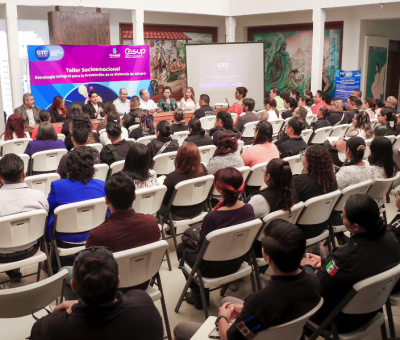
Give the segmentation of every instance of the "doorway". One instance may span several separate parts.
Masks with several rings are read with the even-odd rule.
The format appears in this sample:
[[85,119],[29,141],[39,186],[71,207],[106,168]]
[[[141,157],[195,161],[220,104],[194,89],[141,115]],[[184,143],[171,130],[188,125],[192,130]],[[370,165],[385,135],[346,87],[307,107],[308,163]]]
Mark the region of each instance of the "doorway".
[[389,45],[388,62],[387,73],[386,92],[385,99],[389,96],[393,96],[399,100],[400,70],[400,41],[396,41],[390,40]]

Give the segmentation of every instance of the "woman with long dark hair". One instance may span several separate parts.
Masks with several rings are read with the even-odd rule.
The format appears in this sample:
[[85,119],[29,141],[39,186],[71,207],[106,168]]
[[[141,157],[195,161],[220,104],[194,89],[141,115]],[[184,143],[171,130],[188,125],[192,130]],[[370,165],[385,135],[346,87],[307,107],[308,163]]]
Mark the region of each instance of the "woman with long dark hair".
[[293,113],[297,106],[297,101],[292,97],[286,97],[284,100],[284,107],[286,110],[281,113],[281,117],[282,119],[286,119],[292,117]]
[[261,121],[266,120],[271,121],[280,118],[280,116],[279,111],[275,108],[277,107],[277,103],[275,99],[271,99],[268,97],[264,99],[264,104],[265,112],[263,112],[260,118]]
[[302,95],[298,101],[298,107],[304,107],[307,111],[307,115],[310,114],[312,114],[312,110],[311,107],[313,104],[312,95],[310,99],[310,97],[306,95],[303,96]]
[[[195,252],[187,252],[186,261],[189,265],[193,266],[206,237],[210,232],[250,221],[255,219],[253,207],[249,204],[243,203],[239,199],[245,184],[241,173],[237,169],[230,167],[218,170],[215,174],[214,183],[215,187],[222,197],[221,202],[210,212],[205,216],[202,224],[199,241]],[[226,261],[204,261],[200,266],[203,277],[215,278],[227,275],[232,274],[238,271],[243,261],[242,257]],[[201,300],[199,287],[195,284],[191,284],[191,297],[185,301],[194,305],[197,310],[203,309],[203,305]],[[177,254],[180,259],[186,247],[184,243],[180,243],[177,248]],[[209,292],[206,288],[206,300],[208,305],[209,297]]]
[[186,114],[184,110],[182,109],[176,109],[173,114],[173,117],[171,121],[171,130],[173,133],[181,131],[186,131],[188,130],[188,126],[185,119],[186,118]]
[[5,129],[5,132],[1,135],[0,140],[0,145],[5,141],[21,138],[30,138],[30,137],[29,133],[24,131],[24,125],[22,117],[19,114],[15,113],[11,115],[10,115],[7,121]]
[[362,110],[364,111],[369,115],[370,119],[375,119],[375,111],[377,106],[376,103],[375,99],[371,98],[365,98],[362,105]]
[[205,130],[202,128],[201,123],[198,119],[190,119],[188,124],[189,134],[187,138],[186,138],[184,142],[190,142],[198,146],[198,147],[202,146],[211,145],[213,144],[213,141],[210,136],[209,136],[205,134]]
[[228,130],[233,131],[235,134],[237,139],[241,139],[241,133],[234,127],[234,123],[232,117],[230,113],[225,111],[221,111],[217,113],[216,118],[216,127],[211,129],[209,132],[209,136],[212,137],[214,145],[217,146],[218,138],[219,133],[223,131]]
[[55,96],[51,107],[50,110],[51,120],[53,123],[58,122],[64,122],[68,117],[68,113],[67,109],[65,105],[65,102],[61,96]]
[[374,130],[375,134],[376,137],[381,136],[395,135],[396,133],[397,117],[389,108],[383,108],[385,109],[381,109],[377,115],[378,123]]
[[[115,104],[112,102],[107,102],[106,104],[105,102],[103,109],[104,117],[105,119],[100,122],[97,127],[97,131],[99,134],[101,130],[106,129],[106,127],[109,121],[114,120],[114,119],[107,120],[109,114],[112,112],[117,112],[117,110]],[[118,115],[119,117],[119,114]]]
[[[106,103],[104,107],[105,117],[104,122],[106,122],[106,127],[109,122],[110,122],[114,121],[118,123],[120,123],[120,115],[115,111],[109,111],[111,112],[106,111],[106,107],[108,103]],[[100,134],[100,141],[103,146],[109,144],[111,144],[111,140],[108,138],[107,133],[108,132],[104,131]],[[125,139],[129,138],[129,133],[127,129],[125,127],[121,126],[121,139]]]
[[162,95],[163,95],[159,100],[157,104],[158,108],[162,110],[164,112],[168,112],[176,110],[178,107],[175,99],[171,97],[172,95],[172,90],[170,86],[165,86],[162,91]]

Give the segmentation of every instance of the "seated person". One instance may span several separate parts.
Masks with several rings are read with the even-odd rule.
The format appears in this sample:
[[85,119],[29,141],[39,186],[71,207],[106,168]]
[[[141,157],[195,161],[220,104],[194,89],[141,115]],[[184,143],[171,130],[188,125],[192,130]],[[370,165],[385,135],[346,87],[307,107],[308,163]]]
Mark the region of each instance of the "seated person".
[[14,111],[14,113],[18,114],[22,117],[23,121],[24,129],[27,130],[28,125],[33,126],[39,123],[39,112],[41,111],[39,107],[33,104],[35,104],[34,96],[30,93],[25,93],[23,96],[23,104],[19,107],[17,107]]
[[341,98],[332,98],[330,105],[331,109],[330,114],[327,118],[331,125],[334,126],[340,125],[347,124],[351,123],[351,121],[348,121],[348,118],[346,114],[343,110],[343,102]]
[[96,91],[92,90],[93,91],[90,91],[88,95],[89,99],[86,105],[83,106],[82,111],[87,114],[89,115],[90,119],[95,119],[99,117],[104,116],[104,105],[101,99]]
[[[49,205],[47,199],[42,191],[29,188],[24,181],[26,175],[24,172],[24,164],[22,160],[18,155],[12,153],[4,155],[0,160],[0,181],[2,185],[0,189],[0,217],[3,217],[33,210],[42,209],[49,211]],[[35,241],[25,245],[12,248],[0,248],[0,263],[5,263],[23,260],[32,256],[39,250],[39,242]],[[18,268],[5,273],[12,279],[20,279],[22,275]]]
[[278,149],[281,158],[297,155],[307,149],[307,145],[303,138],[301,137],[301,133],[305,126],[303,119],[297,118],[291,118],[286,124],[286,133],[290,138],[286,142],[278,144]]
[[[222,201],[210,212],[205,216],[202,225],[199,240],[195,252],[187,252],[186,257],[186,262],[191,266],[193,266],[197,258],[206,237],[212,231],[244,223],[255,219],[253,207],[240,201],[239,197],[244,188],[244,181],[241,173],[237,169],[230,167],[218,170],[215,175],[214,182],[214,186],[222,196]],[[204,261],[200,267],[202,275],[209,278],[214,278],[232,274],[238,271],[243,261],[242,257],[227,261]],[[200,288],[194,283],[190,285],[191,291],[191,295],[186,302],[194,304],[196,309],[201,310],[203,306],[200,295]],[[178,245],[177,250],[178,258],[181,258],[187,246],[183,242]],[[209,302],[209,290],[206,288],[206,298]]]
[[[320,268],[317,275],[321,283],[324,300],[323,306],[311,319],[319,325],[346,295],[351,290],[353,285],[358,282],[383,272],[399,264],[400,260],[400,247],[394,235],[387,231],[385,223],[380,217],[379,209],[376,203],[370,196],[363,194],[353,194],[346,202],[343,207],[343,224],[352,235],[347,244],[337,247],[321,264],[321,258],[313,254],[310,260],[309,255],[301,262],[304,267],[310,265],[315,268]],[[340,313],[335,320],[339,333],[351,332],[372,319],[378,311],[364,314],[348,314]]]
[[[139,114],[139,126],[131,131],[128,138],[132,138],[136,140],[142,137],[143,137],[156,134],[155,133],[154,120],[154,116],[148,111],[146,110],[142,110]],[[132,125],[132,119],[128,119],[124,121],[128,126],[125,127],[127,128]]]
[[[108,113],[107,113],[105,117],[106,124],[113,121],[119,123],[120,125],[120,116],[116,111],[112,111]],[[100,142],[103,146],[108,144],[112,144],[111,140],[108,138],[107,133],[108,132],[104,131],[100,134]],[[121,139],[125,140],[125,139],[129,138],[129,133],[127,129],[125,127],[121,127]],[[107,124],[105,127],[106,128]]]
[[[275,99],[271,99],[267,97],[267,98],[264,99],[264,104],[265,112],[262,113],[260,120],[267,120],[269,121],[276,120],[279,118],[280,118],[279,112],[276,107],[277,105],[277,103]],[[283,104],[283,99],[282,102]]]
[[[40,123],[47,121],[50,122],[52,121],[51,117],[50,112],[46,110],[43,110],[39,112],[39,119]],[[38,132],[39,127],[36,127],[32,132],[32,139],[36,139],[36,136]],[[57,134],[61,134],[62,133],[60,127],[56,125],[53,125],[54,128]]]
[[[240,132],[242,133],[245,124],[251,122],[258,121],[260,120],[258,115],[257,114],[253,112],[255,106],[255,102],[252,98],[247,98],[243,100],[243,105],[242,103],[244,113],[241,114],[236,125],[236,129]],[[242,140],[247,144],[248,142],[252,142],[252,138],[250,137],[243,137]]]
[[[218,314],[217,323],[221,340],[245,339],[236,326],[241,322],[247,323],[250,317],[255,319],[254,325],[263,325],[255,332],[255,335],[271,327],[283,324],[296,319],[306,314],[318,305],[322,295],[321,286],[313,270],[309,265],[300,269],[300,263],[306,248],[306,239],[304,233],[289,222],[279,219],[271,222],[264,230],[264,236],[262,240],[262,255],[271,268],[273,274],[263,289],[247,297],[244,301],[233,297],[227,297],[223,299]],[[202,324],[185,321],[178,324],[174,330],[175,340],[188,340],[194,335]]]
[[[292,118],[300,119],[303,121],[302,130],[310,129],[310,125],[306,122],[307,110],[303,107],[300,106],[295,109],[293,113]],[[277,137],[278,141],[275,141],[275,145],[278,147],[283,143],[287,142],[290,138],[285,131],[286,130],[282,128]]]
[[188,137],[183,141],[186,142],[190,142],[198,146],[199,147],[209,145],[213,145],[213,141],[209,136],[205,134],[205,130],[202,128],[201,123],[198,119],[190,119],[188,125],[189,133]]
[[[246,97],[248,91],[247,88],[243,87],[237,87],[235,92],[235,96],[236,102],[230,107],[229,108],[229,112],[232,113],[236,113],[238,114],[238,118],[243,112],[243,101]],[[237,122],[236,120],[235,125]]]
[[105,145],[101,151],[100,156],[101,163],[105,163],[110,166],[113,162],[124,160],[129,150],[130,146],[135,142],[127,141],[121,137],[122,132],[121,127],[119,123],[114,121],[112,121],[107,124],[106,130],[107,136],[110,140],[112,144]]
[[[67,109],[65,105],[65,102],[61,96],[55,96],[52,104],[50,110],[51,119],[53,123],[60,122],[64,122],[68,117],[68,113]],[[39,119],[40,117],[40,112],[39,114]]]
[[188,131],[188,127],[185,119],[186,115],[185,111],[181,109],[178,109],[174,111],[172,120],[171,121],[171,130],[174,134],[174,132],[184,131]]
[[217,146],[218,138],[219,133],[226,130],[229,130],[235,133],[237,139],[241,139],[241,134],[238,130],[238,129],[234,127],[234,123],[232,117],[230,113],[225,111],[220,111],[217,113],[216,120],[216,127],[213,128],[209,130],[209,136],[212,137],[214,146]]
[[132,120],[132,124],[129,125],[139,124],[139,117],[142,110],[140,107],[141,104],[140,101],[139,97],[135,96],[132,96],[129,103],[130,103],[130,109],[129,113],[128,113],[123,116],[123,120],[124,124],[127,120]]
[[[374,131],[376,137],[381,136],[395,135],[396,133],[397,118],[395,114],[389,108],[385,108],[381,110],[380,111],[377,117],[378,121],[378,123],[375,128]],[[392,128],[391,124],[392,122],[393,126]]]
[[151,141],[147,145],[147,149],[148,147],[150,153],[151,159],[156,155],[169,152],[177,151],[179,147],[178,141],[172,139],[170,136],[172,134],[170,122],[166,121],[161,121],[157,124],[156,133],[157,138]]
[[61,133],[65,135],[67,139],[71,132],[70,131],[70,126],[75,114],[82,113],[82,107],[78,104],[73,104],[69,107],[69,111],[68,118],[63,124],[61,128]]
[[15,113],[11,115],[10,115],[7,121],[5,129],[5,132],[1,135],[0,140],[0,146],[6,141],[7,141],[20,138],[30,138],[29,132],[25,132],[24,129],[23,120],[22,118],[19,114]]
[[215,112],[213,108],[209,105],[210,103],[210,99],[208,95],[206,94],[201,94],[199,102],[200,108],[195,111],[192,117],[192,119],[199,119],[206,116],[215,115]]
[[92,247],[81,252],[74,263],[71,283],[72,289],[79,295],[79,300],[67,301],[56,307],[52,313],[42,318],[33,325],[30,339],[35,340],[55,339],[62,340],[85,340],[89,339],[106,340],[112,339],[125,340],[132,339],[132,333],[140,340],[163,340],[163,325],[161,316],[148,294],[140,290],[132,290],[124,294],[118,291],[120,280],[118,273],[118,265],[112,253],[103,247]]
[[172,93],[172,90],[170,86],[164,86],[163,90],[162,91],[162,96],[159,100],[157,104],[158,108],[163,112],[167,112],[174,111],[178,108],[177,103],[175,99],[171,97]]
[[104,111],[104,120],[101,120],[98,125],[96,130],[99,134],[101,130],[106,129],[106,126],[108,122],[113,120],[115,119],[108,119],[108,115],[112,112],[117,112],[116,106],[115,106],[113,102],[108,102],[104,104],[103,113]]
[[329,109],[325,106],[320,106],[320,107],[317,112],[317,119],[312,123],[311,124],[310,128],[314,130],[314,131],[320,128],[331,126],[331,124],[328,119],[327,117],[331,114],[330,113]]
[[297,102],[294,98],[290,97],[286,97],[284,100],[284,107],[286,110],[281,113],[281,118],[284,119],[291,118],[293,114],[293,112],[297,106]]
[[[93,179],[95,172],[93,155],[87,147],[76,147],[70,154],[67,160],[66,171],[68,175],[68,179],[62,179],[52,182],[48,200],[50,208],[46,229],[46,239],[51,240],[53,236],[54,210],[58,207],[65,204],[78,202],[91,199],[105,197],[105,193],[104,188],[105,182],[97,179]],[[80,246],[85,244],[88,234],[87,232],[77,234],[55,233],[58,246],[65,248]]]
[[[72,132],[75,127],[81,126],[89,130],[89,136],[87,142],[89,144],[100,143],[99,134],[95,131],[92,123],[90,119],[88,114],[82,112],[79,108],[71,109],[72,120],[67,120],[62,127],[62,131],[64,135],[66,135],[65,142],[68,151],[73,150],[74,145],[71,139],[72,137]],[[68,129],[68,134],[65,134],[65,129]],[[76,107],[75,105],[79,106],[77,103],[71,106]]]

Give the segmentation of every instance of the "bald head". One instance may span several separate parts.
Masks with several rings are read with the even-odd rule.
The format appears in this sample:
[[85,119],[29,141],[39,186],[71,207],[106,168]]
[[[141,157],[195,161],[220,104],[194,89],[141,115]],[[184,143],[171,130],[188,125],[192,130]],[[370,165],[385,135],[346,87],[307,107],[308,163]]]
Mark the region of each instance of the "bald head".
[[338,97],[331,99],[331,110],[335,112],[339,112],[343,111],[343,102],[341,98],[336,98]]
[[126,101],[128,96],[128,92],[126,88],[121,88],[119,92],[119,99],[123,102],[125,102]]

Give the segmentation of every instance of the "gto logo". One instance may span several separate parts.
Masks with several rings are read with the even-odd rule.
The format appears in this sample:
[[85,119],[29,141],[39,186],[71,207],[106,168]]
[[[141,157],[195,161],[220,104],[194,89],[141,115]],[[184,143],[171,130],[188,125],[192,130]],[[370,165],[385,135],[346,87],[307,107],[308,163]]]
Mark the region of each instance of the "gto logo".
[[231,64],[229,63],[218,63],[217,65],[217,69],[220,70],[228,70],[231,66]]
[[128,55],[139,55],[141,56],[146,53],[146,49],[136,49],[126,48],[125,50],[125,54]]
[[37,56],[41,56],[44,57],[48,55],[48,51],[40,50],[41,51],[37,51]]
[[50,53],[49,49],[45,46],[40,46],[36,48],[35,52],[36,56],[40,61],[44,61],[48,59],[50,57]]

